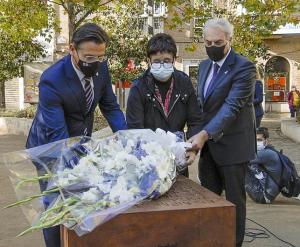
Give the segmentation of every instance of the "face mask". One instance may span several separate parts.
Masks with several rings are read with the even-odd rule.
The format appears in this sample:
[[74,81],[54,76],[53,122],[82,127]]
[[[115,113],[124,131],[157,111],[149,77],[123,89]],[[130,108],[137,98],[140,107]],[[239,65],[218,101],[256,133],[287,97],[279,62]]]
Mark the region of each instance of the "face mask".
[[257,141],[257,150],[260,151],[264,149],[265,147],[264,142],[262,141]]
[[99,67],[99,61],[94,62],[90,63],[85,62],[79,59],[78,65],[80,69],[83,73],[84,75],[88,77],[92,77],[95,76],[96,73]]
[[153,68],[153,66],[151,66],[150,72],[154,77],[157,80],[161,82],[166,82],[172,75],[174,71],[174,67],[173,66],[170,68],[164,68],[162,65],[161,67],[157,69],[158,68]]
[[213,60],[215,62],[219,61],[223,58],[225,57],[224,52],[226,45],[219,47],[215,46],[207,47],[206,45],[206,50],[207,54],[211,60]]

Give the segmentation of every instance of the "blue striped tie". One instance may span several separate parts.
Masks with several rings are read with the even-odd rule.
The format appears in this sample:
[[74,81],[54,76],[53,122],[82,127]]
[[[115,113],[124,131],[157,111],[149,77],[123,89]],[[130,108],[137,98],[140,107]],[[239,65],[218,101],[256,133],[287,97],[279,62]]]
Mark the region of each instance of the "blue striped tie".
[[91,77],[85,77],[84,79],[85,83],[84,90],[85,90],[86,102],[86,112],[87,114],[90,110],[91,106],[93,102],[94,97],[93,90],[91,83]]

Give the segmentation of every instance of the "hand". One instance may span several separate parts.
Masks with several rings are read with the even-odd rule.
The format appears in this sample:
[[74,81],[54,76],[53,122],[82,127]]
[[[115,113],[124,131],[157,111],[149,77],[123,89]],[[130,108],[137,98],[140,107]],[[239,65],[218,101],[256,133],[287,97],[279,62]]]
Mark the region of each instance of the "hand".
[[187,162],[186,160],[186,165],[188,166],[192,164],[195,160],[197,153],[198,152],[192,151],[187,151],[186,154]]
[[192,147],[186,150],[189,151],[197,151],[201,150],[208,139],[209,138],[208,133],[204,130],[202,130],[202,131],[195,135],[191,137],[188,141],[188,142],[192,144]]

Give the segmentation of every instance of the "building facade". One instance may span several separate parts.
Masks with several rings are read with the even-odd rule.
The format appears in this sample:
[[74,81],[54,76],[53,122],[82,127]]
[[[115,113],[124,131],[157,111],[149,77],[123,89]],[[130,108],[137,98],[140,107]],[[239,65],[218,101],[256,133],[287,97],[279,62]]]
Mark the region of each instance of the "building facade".
[[[289,110],[287,104],[287,95],[292,85],[296,85],[300,90],[300,24],[296,25],[288,24],[275,32],[272,37],[265,40],[266,43],[270,50],[271,57],[267,60],[258,59],[258,62],[263,65],[263,72],[262,79],[264,84],[265,102],[264,106],[266,111],[286,112]],[[172,18],[168,14],[168,10],[163,2],[150,1],[146,1],[145,4],[141,3],[141,7],[144,8],[144,13],[140,14],[139,29],[143,32],[150,34],[154,34],[164,32],[173,36],[176,42],[178,51],[175,67],[189,75],[193,83],[196,84],[198,66],[201,61],[207,58],[204,45],[201,38],[199,38],[199,33],[202,33],[202,26],[196,18],[179,29],[169,29],[165,22]],[[24,91],[25,102],[36,101],[38,92],[36,91],[39,78],[37,72],[32,75],[31,71],[41,71],[67,52],[69,41],[69,33],[68,18],[61,6],[55,6],[60,25],[60,32],[55,34],[51,43],[52,51],[48,51],[50,55],[44,63],[25,66]],[[15,97],[14,89],[7,90],[8,103],[10,101],[9,97]],[[216,0],[217,4],[225,5],[229,8],[227,0]],[[25,104],[19,103],[15,105],[22,106]],[[20,91],[20,87],[16,87],[16,91]],[[194,43],[196,37],[198,42]],[[190,49],[193,45],[195,49]]]
[[299,90],[300,88],[300,22],[298,25],[288,24],[282,27],[274,33],[274,35],[265,41],[269,49],[271,56],[268,60],[262,61],[264,68],[264,78],[265,104],[265,111],[285,112],[289,111],[287,103],[287,95],[290,90],[292,85],[296,85]]

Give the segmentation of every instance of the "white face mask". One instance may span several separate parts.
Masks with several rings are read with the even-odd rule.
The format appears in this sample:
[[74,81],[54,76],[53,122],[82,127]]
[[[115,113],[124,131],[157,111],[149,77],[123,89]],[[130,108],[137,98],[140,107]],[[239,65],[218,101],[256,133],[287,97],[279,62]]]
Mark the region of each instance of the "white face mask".
[[264,149],[265,147],[265,145],[263,141],[257,141],[257,150],[260,151]]
[[150,72],[154,77],[157,80],[161,82],[166,82],[172,75],[174,71],[174,66],[169,67],[171,68],[166,68],[163,66],[162,66],[159,68],[154,68],[154,67],[152,64],[150,71]]

